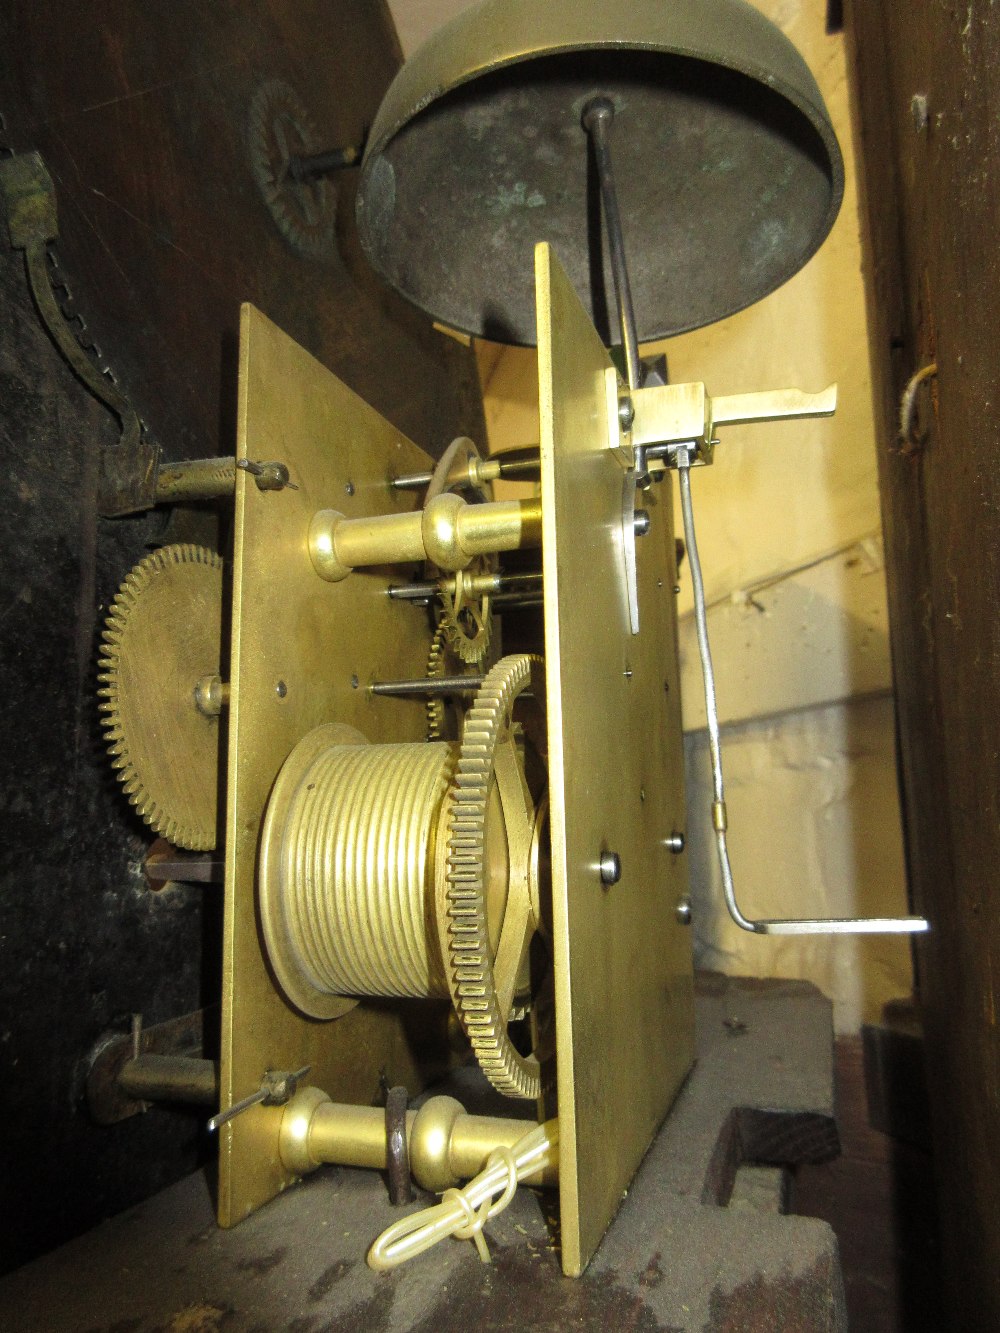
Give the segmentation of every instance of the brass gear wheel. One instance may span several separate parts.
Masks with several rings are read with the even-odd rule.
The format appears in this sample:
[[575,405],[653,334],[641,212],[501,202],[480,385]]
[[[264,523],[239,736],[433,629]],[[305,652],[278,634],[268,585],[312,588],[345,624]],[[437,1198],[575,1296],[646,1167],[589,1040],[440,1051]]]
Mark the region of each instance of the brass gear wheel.
[[334,251],[336,223],[336,193],[332,182],[325,178],[301,184],[296,183],[287,173],[291,157],[319,152],[323,147],[313,122],[302,100],[292,87],[278,78],[261,83],[254,95],[248,120],[247,137],[251,170],[263,200],[281,234],[291,247],[306,257],[321,260],[328,259]]
[[479,665],[487,655],[492,637],[491,595],[487,593],[469,596],[466,591],[467,577],[494,572],[496,560],[493,556],[480,556],[475,559],[467,571],[459,571],[454,574],[454,591],[440,590],[439,595],[442,608],[442,622],[445,626],[449,645],[456,655],[467,665]]
[[[454,575],[454,591],[439,591],[439,598],[449,646],[461,661],[469,665],[482,664],[488,652],[492,635],[491,596],[487,593],[469,597],[466,591],[467,579],[472,576],[496,572],[497,556],[485,555],[476,558],[466,571],[461,571]],[[454,490],[469,490],[483,500],[492,499],[492,484],[488,482],[472,485],[468,478],[469,460],[482,458],[475,444],[469,437],[458,437],[448,447],[435,468],[425,496],[425,505],[439,494]],[[440,572],[431,567],[431,577],[439,578]]]
[[[451,628],[445,619],[441,618],[432,637],[426,668],[426,676],[430,680],[444,676],[465,674],[469,664],[454,651]],[[450,711],[444,698],[440,696],[430,696],[426,703],[427,727],[427,741],[432,742],[444,740],[454,740],[457,733],[449,718]]]
[[185,544],[165,546],[146,557],[127,575],[110,607],[102,637],[99,682],[100,710],[113,765],[130,801],[147,824],[175,846],[198,851],[213,850],[217,840],[217,791],[220,756],[220,716],[203,713],[195,701],[195,687],[206,677],[217,677],[220,669],[223,561],[211,549]]
[[[490,1083],[503,1094],[529,1099],[538,1098],[543,1087],[538,1059],[519,1054],[506,1031],[530,939],[538,925],[538,881],[532,882],[532,848],[536,846],[538,818],[517,753],[511,718],[517,697],[531,684],[536,700],[545,698],[541,658],[528,655],[503,657],[487,676],[466,716],[454,778],[443,813],[443,864],[439,868],[437,916],[450,993],[457,1016]],[[498,943],[491,942],[487,899],[491,853],[487,837],[487,825],[504,827],[510,875]],[[502,806],[502,821],[487,818],[498,799]]]
[[[446,656],[447,627],[442,620],[438,625],[432,638],[426,669],[427,679],[433,679],[444,675]],[[434,742],[443,739],[445,723],[445,701],[439,696],[430,696],[426,702],[427,725],[427,741]]]

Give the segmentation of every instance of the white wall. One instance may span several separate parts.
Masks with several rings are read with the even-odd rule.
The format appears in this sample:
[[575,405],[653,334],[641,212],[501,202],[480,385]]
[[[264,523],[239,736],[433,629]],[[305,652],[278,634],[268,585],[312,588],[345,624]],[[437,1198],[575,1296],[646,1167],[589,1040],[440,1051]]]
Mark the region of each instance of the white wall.
[[456,14],[470,6],[473,0],[389,0],[389,7],[396,25],[404,55],[408,56],[438,27]]
[[[748,916],[905,913],[905,877],[896,780],[890,661],[854,162],[843,39],[825,33],[825,4],[761,0],[758,6],[782,27],[805,57],[820,86],[844,152],[847,181],[842,211],[827,242],[809,264],[777,293],[729,320],[668,343],[671,378],[704,380],[711,392],[733,392],[788,385],[814,390],[837,381],[840,405],[832,420],[725,429],[714,466],[692,474],[722,720],[734,871],[741,908]],[[703,728],[705,715],[688,580],[683,579],[680,602],[683,700],[689,759],[689,842],[699,959],[730,972],[809,977],[833,997],[838,1031],[853,1031],[863,1019],[877,1019],[885,999],[910,992],[912,981],[909,943],[901,938],[762,940],[739,931],[725,918],[707,820],[710,803]]]
[[[672,380],[703,380],[712,393],[729,393],[791,385],[815,391],[837,380],[841,405],[831,421],[726,429],[713,467],[692,474],[701,553],[706,576],[729,784],[733,860],[741,906],[750,915],[892,914],[905,911],[905,882],[896,784],[890,665],[856,196],[843,41],[824,32],[826,5],[819,0],[758,0],[801,50],[822,89],[844,151],[848,186],[839,220],[820,253],[780,291],[737,317],[666,343]],[[862,1019],[877,1019],[883,1000],[911,989],[909,945],[902,939],[766,941],[737,931],[724,914],[710,838],[703,699],[692,625],[690,581],[682,574],[682,679],[689,765],[689,858],[695,907],[696,952],[701,963],[737,973],[810,977],[834,1000],[838,1030],[852,1031]],[[536,370],[532,353],[482,347],[480,361],[491,447],[537,440]],[[405,52],[466,5],[465,0],[392,0]]]

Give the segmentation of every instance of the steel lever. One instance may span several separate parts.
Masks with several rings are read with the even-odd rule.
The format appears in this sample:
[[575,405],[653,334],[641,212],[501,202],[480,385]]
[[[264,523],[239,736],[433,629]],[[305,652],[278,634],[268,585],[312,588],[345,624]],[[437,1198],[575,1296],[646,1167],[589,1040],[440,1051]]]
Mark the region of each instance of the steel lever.
[[260,1087],[253,1093],[213,1116],[207,1123],[208,1132],[214,1132],[255,1105],[265,1105],[272,1106],[285,1105],[295,1094],[299,1083],[309,1074],[312,1067],[308,1065],[294,1072],[269,1070],[265,1072]]

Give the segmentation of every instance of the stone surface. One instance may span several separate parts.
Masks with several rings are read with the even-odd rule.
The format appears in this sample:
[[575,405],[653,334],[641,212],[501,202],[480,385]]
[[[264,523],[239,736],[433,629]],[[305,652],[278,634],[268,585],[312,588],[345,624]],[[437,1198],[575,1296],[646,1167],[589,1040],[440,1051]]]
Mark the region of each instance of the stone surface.
[[724,1207],[739,1162],[751,1157],[774,1165],[821,1158],[834,1150],[830,1005],[810,986],[800,983],[745,983],[710,975],[700,983],[698,1063],[649,1153],[589,1270],[577,1281],[560,1275],[555,1199],[525,1190],[486,1228],[494,1263],[483,1267],[470,1244],[449,1242],[389,1276],[375,1276],[363,1261],[374,1235],[396,1218],[378,1175],[330,1168],[319,1172],[229,1233],[215,1229],[206,1179],[197,1174],[0,1283],[0,1301],[9,1333],[43,1329],[53,1333],[287,1329],[307,1333],[328,1329],[403,1330],[622,1328],[637,1333],[656,1330],[833,1331],[846,1329],[838,1249],[831,1228],[819,1221],[746,1206]]

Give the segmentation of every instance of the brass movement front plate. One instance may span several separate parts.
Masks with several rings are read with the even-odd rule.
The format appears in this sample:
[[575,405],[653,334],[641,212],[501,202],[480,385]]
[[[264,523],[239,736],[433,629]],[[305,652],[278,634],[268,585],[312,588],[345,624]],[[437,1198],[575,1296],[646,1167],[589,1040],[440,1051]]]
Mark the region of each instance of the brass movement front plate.
[[[424,610],[388,599],[387,586],[401,571],[359,570],[341,583],[324,582],[313,570],[307,544],[309,523],[316,510],[332,506],[351,518],[413,509],[416,498],[389,487],[391,476],[430,470],[428,457],[250,305],[242,310],[237,459],[284,462],[296,489],[261,492],[246,471],[237,472],[234,533],[226,847],[226,870],[220,1100],[223,1111],[258,1088],[266,1068],[292,1071],[311,1065],[310,1081],[338,1101],[372,1104],[382,1077],[418,1090],[443,1047],[447,1005],[363,1002],[332,1023],[306,1019],[283,997],[266,962],[259,929],[256,884],[261,823],[278,770],[300,739],[320,724],[339,723],[356,729],[372,742],[423,740],[425,711],[412,701],[372,698],[365,689],[371,680],[423,674],[431,635]],[[293,1180],[278,1160],[278,1108],[257,1106],[222,1127],[220,1149],[219,1222],[233,1226]]]
[[[536,249],[550,810],[556,1007],[562,1261],[565,1274],[575,1277],[585,1269],[693,1060],[693,999],[690,930],[678,923],[676,908],[688,889],[685,857],[672,854],[666,840],[684,829],[684,783],[674,593],[676,570],[670,481],[655,485],[639,502],[651,515],[651,531],[637,542],[640,635],[630,631],[622,536],[624,470],[611,448],[605,374],[612,364],[572,286],[549,247]],[[619,853],[623,876],[612,888],[603,886],[598,862],[605,852]]]

